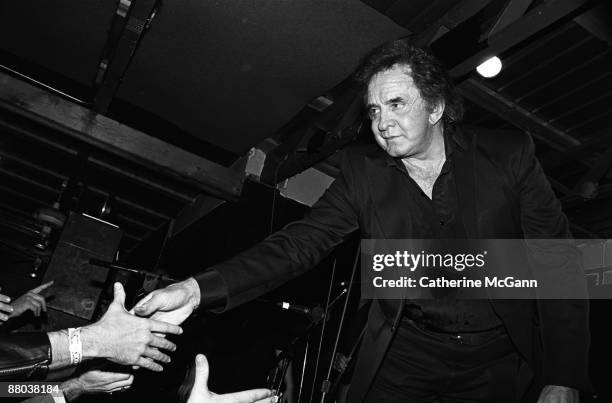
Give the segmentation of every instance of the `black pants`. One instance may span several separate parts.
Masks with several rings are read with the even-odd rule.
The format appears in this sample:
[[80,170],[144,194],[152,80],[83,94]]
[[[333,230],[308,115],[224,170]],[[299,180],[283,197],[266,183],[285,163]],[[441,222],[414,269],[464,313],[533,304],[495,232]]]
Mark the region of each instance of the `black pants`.
[[421,402],[490,402],[503,403],[516,401],[515,381],[518,371],[520,360],[505,331],[501,330],[492,334],[464,335],[457,337],[423,330],[410,321],[403,321],[384,359],[365,401],[378,403]]

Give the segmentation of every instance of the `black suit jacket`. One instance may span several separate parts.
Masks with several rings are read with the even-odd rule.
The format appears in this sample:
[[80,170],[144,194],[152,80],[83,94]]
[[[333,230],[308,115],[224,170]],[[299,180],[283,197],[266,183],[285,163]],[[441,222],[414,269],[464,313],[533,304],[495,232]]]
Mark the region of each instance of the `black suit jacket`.
[[[407,206],[408,189],[402,171],[394,168],[389,156],[375,145],[352,147],[344,152],[341,173],[304,219],[290,224],[254,247],[196,276],[202,292],[204,306],[221,302],[222,309],[229,309],[259,296],[310,269],[355,231],[360,230],[362,238],[383,239],[410,238],[410,216],[400,212]],[[453,160],[460,215],[469,238],[570,238],[569,224],[535,156],[533,143],[527,135],[511,132],[482,132],[475,130],[449,129],[449,134],[458,144]],[[587,361],[589,337],[588,332],[588,304],[586,300],[519,300],[513,301],[491,300],[492,306],[503,322],[513,342],[526,362],[516,382],[521,390],[536,393],[540,386],[547,384],[568,386],[588,391]],[[367,392],[401,318],[403,301],[379,300],[373,303],[349,395],[349,401],[361,401]],[[579,269],[573,263],[561,269],[572,271],[573,280],[584,281]]]

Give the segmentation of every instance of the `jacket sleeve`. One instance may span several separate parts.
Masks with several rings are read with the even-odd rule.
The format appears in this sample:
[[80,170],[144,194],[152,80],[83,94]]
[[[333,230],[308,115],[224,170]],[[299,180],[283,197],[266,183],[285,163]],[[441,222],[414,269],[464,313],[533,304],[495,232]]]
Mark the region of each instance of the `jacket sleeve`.
[[255,246],[220,264],[195,276],[202,294],[201,306],[205,309],[215,308],[216,312],[226,310],[253,299],[279,286],[313,267],[358,228],[358,215],[354,195],[351,167],[345,154],[343,158],[341,173],[315,204],[304,219],[291,223],[267,238]]
[[51,361],[51,351],[50,342],[46,333],[42,332],[31,333],[13,333],[0,335],[0,380],[9,380],[41,379],[45,377],[48,370],[48,366]]
[[589,332],[588,317],[589,307],[585,281],[580,253],[571,241],[553,242],[545,239],[571,239],[568,219],[562,211],[560,202],[556,197],[534,153],[534,145],[530,137],[526,136],[522,144],[520,155],[515,161],[515,174],[518,180],[521,225],[528,248],[530,260],[536,259],[535,270],[540,270],[539,277],[546,282],[545,286],[554,286],[556,298],[565,295],[565,299],[557,299],[539,298],[537,302],[543,353],[543,384],[548,385],[557,385],[571,387],[585,391],[590,391],[590,383],[588,379],[588,364]]

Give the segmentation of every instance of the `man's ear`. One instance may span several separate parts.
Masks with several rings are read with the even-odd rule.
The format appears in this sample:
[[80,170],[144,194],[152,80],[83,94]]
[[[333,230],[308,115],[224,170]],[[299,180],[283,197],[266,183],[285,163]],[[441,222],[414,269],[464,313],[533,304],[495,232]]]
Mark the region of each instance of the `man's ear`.
[[439,122],[442,118],[445,107],[445,105],[444,100],[440,100],[442,101],[437,102],[432,109],[429,115],[429,122],[432,126]]

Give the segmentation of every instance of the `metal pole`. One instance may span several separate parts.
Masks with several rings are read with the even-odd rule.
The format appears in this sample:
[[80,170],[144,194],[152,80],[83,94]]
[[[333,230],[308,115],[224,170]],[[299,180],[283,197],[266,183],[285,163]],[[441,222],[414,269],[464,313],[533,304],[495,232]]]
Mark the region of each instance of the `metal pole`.
[[327,300],[326,298],[325,314],[322,325],[320,338],[315,367],[311,391],[310,401],[313,400],[317,374],[322,348],[327,319],[327,315],[329,314],[329,310],[332,290],[334,281],[337,259],[334,259],[330,281],[328,291]]
[[332,371],[334,359],[336,354],[338,345],[340,338],[348,305],[353,284],[357,265],[359,260],[360,252],[360,244],[358,248],[357,248],[352,271],[350,281],[348,287],[348,291],[346,296],[340,321],[332,353],[331,358],[326,377],[322,384],[322,393],[320,402],[324,403],[326,395],[329,391],[331,371]]

